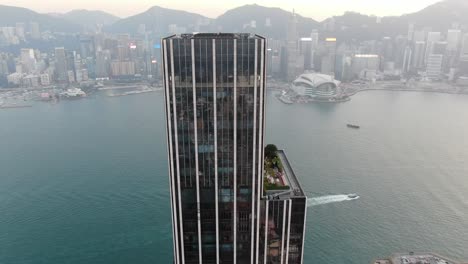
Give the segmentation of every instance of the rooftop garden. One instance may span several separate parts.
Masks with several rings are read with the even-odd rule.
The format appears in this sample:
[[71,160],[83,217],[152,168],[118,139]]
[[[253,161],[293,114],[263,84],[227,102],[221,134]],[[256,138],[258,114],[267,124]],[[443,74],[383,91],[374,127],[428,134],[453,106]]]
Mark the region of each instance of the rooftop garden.
[[274,144],[270,144],[265,147],[265,152],[264,150],[265,155],[264,174],[264,191],[283,190],[287,190],[290,188],[286,184],[285,178],[285,174],[283,169],[283,165],[277,153],[278,149]]

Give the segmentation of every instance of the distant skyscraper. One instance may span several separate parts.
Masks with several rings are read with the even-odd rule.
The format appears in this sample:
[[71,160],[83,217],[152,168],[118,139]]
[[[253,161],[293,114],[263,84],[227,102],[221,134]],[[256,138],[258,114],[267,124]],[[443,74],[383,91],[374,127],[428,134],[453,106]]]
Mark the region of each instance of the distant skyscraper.
[[22,40],[26,39],[25,38],[25,24],[23,23],[16,23],[15,32],[19,39],[20,38]]
[[80,53],[82,58],[84,59],[90,57],[94,57],[95,55],[95,42],[92,36],[85,35],[81,35],[79,40],[80,44]]
[[412,64],[411,60],[412,58],[412,51],[411,47],[408,46],[405,48],[403,60],[403,64],[402,69],[403,73],[405,73],[409,72]]
[[[281,263],[302,263],[304,225],[305,221],[305,197],[296,181],[290,180],[291,190],[274,201],[265,196],[263,185],[265,109],[265,64],[266,40],[255,34],[188,34],[171,36],[163,39],[163,66],[166,103],[167,131],[174,252],[174,263],[279,263],[276,257],[282,258]],[[284,164],[289,165],[285,157],[280,155]],[[281,226],[277,221],[276,215],[282,219]],[[290,178],[294,176],[288,165]],[[283,232],[277,235],[275,228]]]
[[95,73],[97,78],[105,78],[109,77],[111,59],[111,55],[109,50],[104,50],[102,51],[98,51],[96,57],[96,64]]
[[412,61],[412,65],[416,68],[422,68],[424,67],[424,63],[425,49],[426,43],[423,41],[416,41],[414,45],[413,57]]
[[462,44],[460,53],[460,57],[464,60],[468,60],[468,33],[465,33],[463,36],[462,40]]
[[415,28],[413,23],[410,23],[408,26],[408,33],[407,38],[409,42],[412,42],[414,39]]
[[321,69],[321,73],[327,74],[328,75],[335,76],[336,56],[336,38],[326,38],[325,41],[325,48],[326,52],[324,56],[322,58]]
[[433,44],[441,40],[441,33],[439,32],[428,32],[427,37],[426,46],[425,57],[425,61],[426,63],[430,54],[433,54]]
[[460,45],[461,39],[461,30],[455,29],[449,29],[447,35],[447,43],[448,41],[447,49],[450,51],[454,51],[454,52],[458,51]]
[[23,73],[29,73],[35,70],[36,66],[36,61],[33,49],[21,49],[21,55],[20,53],[21,58],[22,70]]
[[37,22],[31,22],[30,24],[30,28],[31,38],[34,39],[39,39],[41,38],[41,34],[40,30],[39,25]]
[[298,44],[297,21],[297,17],[294,11],[288,21],[287,42],[286,40],[287,54],[286,52],[287,58],[287,81],[292,81],[301,73],[297,66],[302,67],[302,65],[298,64]]
[[68,81],[68,77],[67,58],[65,48],[61,47],[56,47],[55,50],[55,66],[56,76],[58,81]]

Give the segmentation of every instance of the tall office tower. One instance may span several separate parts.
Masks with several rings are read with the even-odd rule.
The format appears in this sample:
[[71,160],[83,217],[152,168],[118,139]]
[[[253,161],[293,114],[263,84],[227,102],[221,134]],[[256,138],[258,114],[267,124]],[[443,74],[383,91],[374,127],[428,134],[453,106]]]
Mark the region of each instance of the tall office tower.
[[111,59],[111,52],[108,50],[104,50],[102,51],[98,51],[96,55],[96,66],[95,73],[97,78],[109,78]]
[[55,67],[56,77],[58,81],[68,81],[68,77],[67,58],[65,49],[62,47],[56,47],[55,50]]
[[[302,263],[303,235],[297,236],[304,228],[305,209],[300,202],[292,203],[290,198],[301,196],[301,190],[290,180],[291,190],[283,200],[285,216],[289,223],[282,237],[264,236],[270,233],[266,209],[268,198],[264,194],[263,184],[265,104],[265,39],[257,35],[241,34],[199,34],[174,35],[163,39],[163,70],[166,101],[167,132],[173,236],[174,263],[273,263],[266,260],[268,246],[280,239],[288,247],[282,256],[292,259],[289,263]],[[293,175],[289,166],[289,175]]]
[[336,53],[336,38],[326,38],[325,41],[325,46],[326,54],[322,57],[321,66],[321,73],[327,74],[328,75],[335,76]]
[[382,42],[381,50],[379,54],[380,55],[382,59],[382,63],[388,62],[390,61],[394,61],[394,57],[393,55],[394,51],[394,47],[393,42],[391,37],[383,37]]
[[414,23],[409,23],[408,27],[408,31],[407,38],[409,42],[412,42],[414,39],[415,30],[415,26]]
[[465,33],[463,36],[462,41],[462,45],[460,51],[460,59],[464,60],[468,60],[468,33]]
[[403,59],[402,71],[403,73],[407,73],[410,71],[411,67],[412,51],[411,47],[407,46],[405,49]]
[[265,84],[264,66],[265,56],[265,38],[243,34],[197,34],[176,36],[163,39],[163,54],[169,140],[170,165],[175,257],[176,263],[255,263],[255,257],[258,250],[255,246],[258,239],[258,215],[263,165],[264,104]]
[[302,67],[302,65],[298,64],[298,39],[297,26],[298,20],[297,22],[297,17],[294,10],[288,22],[287,41],[286,45],[287,49],[287,81],[292,81],[301,73],[299,67]]
[[423,41],[416,41],[414,45],[414,49],[412,63],[413,67],[418,68],[423,68],[424,64],[425,49],[426,43]]
[[80,35],[79,41],[80,43],[80,53],[82,58],[94,57],[95,55],[95,42],[93,38],[93,36],[85,35]]
[[462,42],[460,50],[459,63],[459,74],[462,76],[468,76],[468,33],[464,33],[462,38]]

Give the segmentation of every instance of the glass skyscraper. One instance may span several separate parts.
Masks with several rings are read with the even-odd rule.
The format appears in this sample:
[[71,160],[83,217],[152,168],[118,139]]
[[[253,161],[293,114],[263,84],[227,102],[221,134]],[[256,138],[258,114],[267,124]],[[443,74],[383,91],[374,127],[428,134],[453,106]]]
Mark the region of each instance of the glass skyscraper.
[[175,263],[277,263],[267,261],[265,252],[266,208],[267,204],[263,189],[265,82],[265,39],[259,35],[241,34],[198,34],[173,35],[162,40],[164,84],[165,88],[171,201]]

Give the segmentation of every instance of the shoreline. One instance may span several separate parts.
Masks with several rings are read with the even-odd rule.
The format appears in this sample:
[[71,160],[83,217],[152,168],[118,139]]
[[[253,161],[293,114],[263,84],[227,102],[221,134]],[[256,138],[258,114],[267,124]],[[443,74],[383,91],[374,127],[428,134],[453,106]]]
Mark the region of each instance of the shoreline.
[[[448,88],[452,90],[439,90],[420,88],[407,88],[401,85],[400,88],[388,87],[389,88],[384,87],[378,88],[379,87],[368,88],[364,88],[353,91],[349,93],[344,92],[345,98],[343,98],[332,100],[318,100],[313,98],[307,99],[295,100],[289,97],[285,98],[284,95],[277,95],[276,97],[283,103],[287,104],[308,103],[341,103],[346,102],[351,100],[353,96],[359,93],[367,91],[383,91],[406,92],[434,93],[444,94],[461,95],[468,95],[468,86],[466,89],[462,88],[456,88],[454,87]],[[394,84],[377,84],[380,85],[392,85],[397,86]]]
[[410,89],[402,88],[364,88],[366,89],[361,89],[347,95],[350,96],[350,97],[362,92],[369,91],[388,91],[407,92],[413,92],[432,93],[451,94],[468,95],[468,91],[466,92],[445,91],[430,90],[424,89],[420,89],[408,88]]

